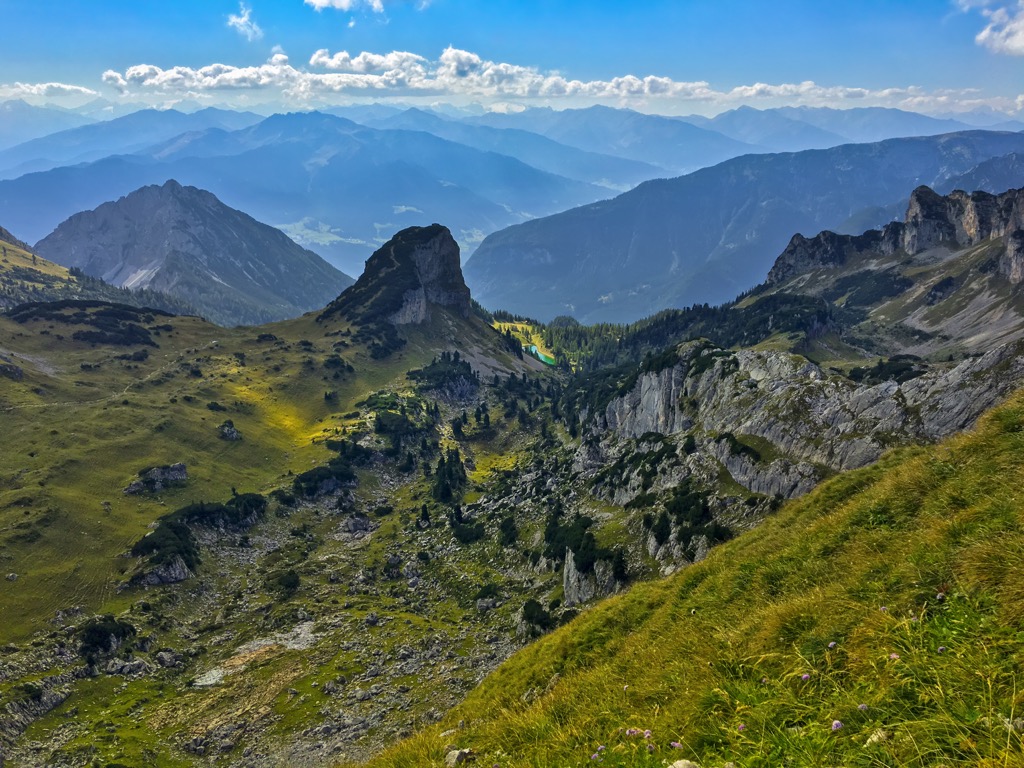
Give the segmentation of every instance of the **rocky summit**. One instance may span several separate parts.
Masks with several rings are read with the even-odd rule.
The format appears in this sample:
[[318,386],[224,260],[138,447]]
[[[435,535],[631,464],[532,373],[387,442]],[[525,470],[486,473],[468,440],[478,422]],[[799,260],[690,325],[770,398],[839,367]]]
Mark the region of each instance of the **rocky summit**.
[[973,246],[994,238],[1006,238],[1005,252],[998,262],[998,272],[1016,285],[1024,280],[1024,189],[1012,189],[1000,194],[977,191],[971,193],[955,190],[944,197],[926,186],[919,186],[911,195],[904,221],[890,223],[880,230],[870,230],[861,235],[845,235],[825,230],[811,239],[796,233],[766,278],[769,284],[779,284],[796,275],[817,267],[843,265],[853,256],[872,253],[888,256],[900,251],[911,256],[942,246],[955,251]]
[[226,325],[259,323],[288,318],[322,306],[353,281],[314,253],[299,246],[280,231],[230,207],[209,192],[171,180],[160,186],[146,186],[120,199],[70,217],[34,247],[40,255],[120,287],[157,290],[186,301],[211,321]]
[[429,318],[429,305],[444,307],[466,318],[471,310],[470,292],[463,279],[459,247],[448,228],[437,223],[426,227],[410,227],[399,232],[368,259],[360,280],[325,309],[322,318],[338,314],[353,320],[385,320],[393,325],[422,324]]

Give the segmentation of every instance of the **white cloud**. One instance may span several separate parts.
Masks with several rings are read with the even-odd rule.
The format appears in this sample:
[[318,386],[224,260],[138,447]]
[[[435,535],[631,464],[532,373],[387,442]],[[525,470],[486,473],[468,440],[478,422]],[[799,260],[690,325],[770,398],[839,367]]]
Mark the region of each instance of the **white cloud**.
[[262,39],[264,32],[252,18],[252,9],[242,2],[239,7],[239,14],[229,14],[227,24],[229,27],[233,28],[251,42]]
[[320,49],[313,54],[310,60],[310,66],[335,71],[364,73],[394,70],[425,72],[425,65],[429,62],[423,57],[413,53],[396,51],[384,55],[367,52],[362,52],[353,58],[346,50],[332,55],[326,49]]
[[1008,3],[995,0],[957,0],[958,7],[965,12],[977,11],[986,19],[986,25],[975,37],[976,43],[996,53],[1020,56],[1024,56],[1024,0],[1019,0],[1015,3]]
[[363,6],[367,6],[376,12],[381,13],[384,11],[383,0],[304,0],[304,3],[313,7],[318,11],[322,11],[326,8],[332,8],[348,12]]
[[680,81],[665,77],[627,74],[607,80],[580,80],[526,66],[488,60],[472,52],[449,47],[435,61],[407,51],[379,53],[318,50],[309,58],[308,69],[295,67],[279,48],[267,62],[258,66],[240,67],[218,63],[199,68],[177,67],[166,69],[147,64],[134,65],[123,72],[109,71],[103,74],[104,83],[138,96],[147,92],[165,97],[182,93],[252,90],[276,91],[284,100],[304,104],[335,100],[341,95],[371,95],[375,98],[443,97],[457,101],[470,99],[507,104],[539,103],[576,105],[592,103],[607,103],[644,108],[658,103],[663,111],[690,109],[721,110],[748,103],[756,106],[795,105],[820,106],[892,106],[919,110],[954,111],[985,105],[1010,112],[1018,109],[1016,96],[982,99],[973,89],[928,91],[914,85],[877,89],[852,86],[823,85],[810,81],[794,83],[756,83],[719,90],[706,81]]
[[0,98],[42,97],[47,98],[53,98],[83,96],[94,97],[100,95],[94,90],[81,86],[55,82],[39,83],[25,83],[17,82],[13,84],[0,84]]

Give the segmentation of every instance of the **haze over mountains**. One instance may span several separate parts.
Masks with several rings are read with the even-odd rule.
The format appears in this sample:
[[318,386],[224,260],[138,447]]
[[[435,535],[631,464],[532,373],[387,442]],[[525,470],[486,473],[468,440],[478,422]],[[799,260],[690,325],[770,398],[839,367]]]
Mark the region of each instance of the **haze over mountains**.
[[283,233],[221,203],[213,194],[171,180],[160,186],[144,187],[118,200],[70,217],[34,247],[41,256],[68,267],[73,267],[118,287],[156,290],[190,303],[206,318],[224,325],[253,324],[288,318],[325,305],[354,281],[328,264],[321,257],[297,245]]
[[[605,107],[468,115],[454,111],[370,105],[332,109],[337,114],[297,113],[268,117],[210,108],[192,112],[146,110],[36,138],[0,152],[0,219],[24,240],[41,241],[65,218],[168,179],[207,190],[229,205],[277,227],[348,274],[358,275],[365,259],[395,228],[444,220],[461,245],[469,282],[484,305],[547,318],[568,312],[586,320],[633,320],[663,307],[723,301],[761,281],[791,232],[828,228],[857,232],[900,215],[910,191],[918,184],[998,191],[1024,182],[1012,154],[1023,149],[1015,133],[977,132],[967,149],[921,150],[931,139],[867,150],[852,143],[963,131],[968,124],[894,109],[738,108],[711,118],[661,116]],[[560,281],[581,269],[580,278],[569,287]],[[692,174],[645,186],[643,181]]]
[[858,233],[899,215],[911,190],[923,183],[945,192],[960,186],[966,174],[978,188],[986,189],[985,180],[1005,182],[1007,173],[994,177],[979,169],[980,164],[1024,150],[1024,134],[969,131],[955,134],[840,146],[825,150],[744,156],[675,179],[651,181],[615,198],[507,229],[487,237],[466,265],[467,279],[484,306],[502,307],[544,320],[566,313],[586,322],[635,320],[664,308],[726,301],[763,280],[774,259],[795,232],[816,232],[825,228]]

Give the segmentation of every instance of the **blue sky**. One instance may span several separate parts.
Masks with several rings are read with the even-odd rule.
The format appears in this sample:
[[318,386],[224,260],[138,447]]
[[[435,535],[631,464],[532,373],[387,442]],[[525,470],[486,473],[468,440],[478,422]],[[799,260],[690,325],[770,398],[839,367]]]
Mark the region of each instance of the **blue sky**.
[[1017,113],[1024,88],[1024,0],[648,0],[639,3],[592,0],[363,0],[121,0],[0,0],[4,44],[0,49],[0,97],[70,103],[100,96],[134,103],[171,104],[183,100],[217,104],[311,107],[356,101],[449,102],[457,104],[583,106],[595,103],[630,106],[652,112],[713,114],[745,103],[757,107],[799,104],[845,107],[874,104],[940,112],[989,107]]

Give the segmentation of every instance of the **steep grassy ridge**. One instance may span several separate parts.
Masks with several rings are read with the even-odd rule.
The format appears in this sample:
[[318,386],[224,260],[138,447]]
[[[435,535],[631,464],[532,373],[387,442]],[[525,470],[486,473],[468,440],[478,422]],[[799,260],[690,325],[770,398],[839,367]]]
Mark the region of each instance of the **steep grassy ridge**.
[[1024,506],[1019,492],[1024,478],[1024,393],[985,417],[976,430],[935,447],[900,450],[868,468],[836,477],[751,532],[713,550],[707,559],[663,581],[638,585],[625,595],[606,601],[506,662],[440,723],[379,756],[371,766],[440,766],[451,747],[474,749],[479,764],[507,766],[656,765],[687,758],[705,766],[841,765],[846,766],[1021,765],[1024,697],[1020,668],[1024,655]]

